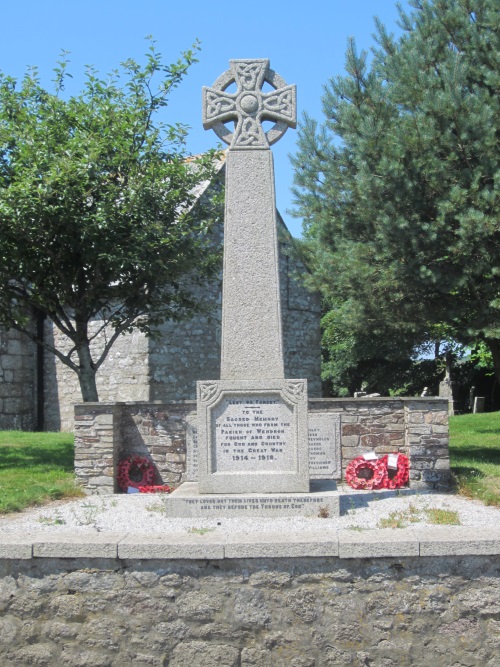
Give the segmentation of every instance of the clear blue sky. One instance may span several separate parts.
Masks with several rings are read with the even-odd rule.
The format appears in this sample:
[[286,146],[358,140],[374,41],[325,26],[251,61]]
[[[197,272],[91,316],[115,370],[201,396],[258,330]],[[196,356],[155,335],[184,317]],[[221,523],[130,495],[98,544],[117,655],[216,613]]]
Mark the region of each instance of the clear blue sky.
[[[187,145],[191,153],[196,154],[216,145],[218,137],[211,131],[204,131],[201,124],[201,89],[203,85],[211,86],[233,58],[269,58],[272,66],[288,83],[297,85],[299,119],[303,111],[320,120],[322,87],[330,78],[343,73],[347,38],[354,35],[359,49],[369,49],[373,44],[374,16],[378,16],[390,31],[398,32],[395,0],[295,0],[268,2],[216,2],[205,0],[141,0],[22,0],[2,3],[2,24],[0,40],[0,68],[4,73],[20,77],[28,65],[38,65],[43,84],[48,85],[55,65],[62,49],[70,51],[71,69],[77,91],[81,88],[85,64],[92,64],[102,73],[108,72],[129,57],[141,59],[147,48],[146,35],[153,35],[167,62],[172,62],[198,38],[202,44],[199,63],[193,66],[181,87],[174,92],[165,122],[185,122],[192,127]],[[301,235],[301,223],[285,213],[291,207],[293,174],[288,155],[295,151],[296,131],[290,129],[274,147],[277,205],[294,236]]]

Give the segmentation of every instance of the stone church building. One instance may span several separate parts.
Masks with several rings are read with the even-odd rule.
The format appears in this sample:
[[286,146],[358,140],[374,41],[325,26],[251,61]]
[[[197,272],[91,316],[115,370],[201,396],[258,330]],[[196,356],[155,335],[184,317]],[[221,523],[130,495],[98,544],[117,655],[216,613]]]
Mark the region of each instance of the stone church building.
[[[196,380],[218,379],[220,375],[220,336],[222,281],[218,279],[203,287],[202,299],[213,306],[211,317],[201,316],[180,323],[167,322],[159,328],[159,337],[149,338],[137,331],[119,337],[96,375],[100,401],[174,401],[196,399]],[[73,430],[73,405],[82,401],[77,375],[53,355],[40,349],[25,336],[15,331],[0,331],[0,429],[44,430],[48,431]],[[292,238],[278,213],[282,319],[285,365],[285,376],[291,378],[307,378],[310,397],[321,397],[320,303],[319,297],[305,289],[301,279],[307,270]],[[44,337],[62,349],[66,342],[55,326],[47,320],[43,326]],[[219,229],[214,230],[215,237],[223,239],[222,220]],[[212,186],[205,184],[205,195]],[[225,177],[222,165],[219,178]]]

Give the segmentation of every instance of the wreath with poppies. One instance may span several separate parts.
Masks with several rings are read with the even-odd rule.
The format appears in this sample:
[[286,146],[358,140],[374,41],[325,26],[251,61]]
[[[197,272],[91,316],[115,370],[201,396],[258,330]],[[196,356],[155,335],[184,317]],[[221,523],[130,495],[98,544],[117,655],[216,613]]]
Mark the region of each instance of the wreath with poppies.
[[139,486],[139,493],[147,493],[149,494],[154,493],[170,493],[172,489],[167,485],[150,485],[146,486]]
[[[386,463],[381,459],[369,460],[365,460],[363,456],[360,456],[350,462],[347,467],[345,476],[348,484],[355,489],[363,489],[370,490],[383,488],[384,483],[387,475],[387,470]],[[372,475],[368,478],[361,475],[360,477],[360,472],[365,470],[372,471]]]
[[[155,476],[155,471],[153,463],[149,458],[137,455],[131,455],[119,461],[117,478],[119,487],[126,492],[130,486],[140,491],[141,487],[151,486]],[[138,480],[133,478],[142,477]]]
[[[398,489],[408,483],[409,477],[409,462],[408,457],[402,454],[397,454],[397,468],[394,475],[388,467],[388,455],[385,455],[379,459],[367,460],[362,456],[357,457],[350,462],[347,467],[345,476],[347,482],[351,488],[357,489],[374,490],[386,488],[387,489]],[[362,471],[371,471],[371,475],[368,479]]]
[[[409,462],[408,457],[400,453],[397,458],[397,468],[395,473],[392,477],[388,468],[388,474],[384,484],[384,488],[391,489],[398,489],[408,483],[409,477]],[[386,467],[387,467],[388,455],[385,455],[379,460],[384,461]]]

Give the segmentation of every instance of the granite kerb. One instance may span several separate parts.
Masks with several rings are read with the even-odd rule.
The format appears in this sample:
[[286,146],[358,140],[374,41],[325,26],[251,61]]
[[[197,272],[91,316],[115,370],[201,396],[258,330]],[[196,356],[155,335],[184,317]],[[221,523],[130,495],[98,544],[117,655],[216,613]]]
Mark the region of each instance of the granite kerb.
[[11,533],[0,536],[0,560],[34,560],[46,558],[78,559],[107,558],[118,560],[222,560],[242,558],[333,558],[344,559],[421,557],[440,556],[500,556],[500,528],[495,530],[463,527],[436,527],[399,530],[385,529],[361,531],[339,530],[319,533],[302,531],[287,533],[234,534],[230,535],[177,533],[147,534],[107,532],[94,533],[62,531],[51,535],[40,533]]

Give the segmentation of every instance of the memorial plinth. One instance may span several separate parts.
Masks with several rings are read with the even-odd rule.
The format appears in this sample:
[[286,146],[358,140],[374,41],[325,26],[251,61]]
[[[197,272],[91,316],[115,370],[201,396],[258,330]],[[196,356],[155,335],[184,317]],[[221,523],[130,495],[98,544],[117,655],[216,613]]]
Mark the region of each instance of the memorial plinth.
[[309,490],[308,440],[307,423],[307,384],[305,380],[222,380],[218,382],[198,383],[198,443],[205,443],[203,454],[199,456],[198,480],[200,493],[252,493],[305,492]]
[[200,494],[198,484],[194,482],[187,482],[181,485],[167,500],[166,516],[181,518],[215,518],[223,516],[227,518],[244,516],[249,517],[292,517],[296,516],[315,517],[321,516],[326,517],[339,516],[339,495],[335,481],[329,480],[312,480],[307,493],[276,493],[268,494],[250,493],[240,494],[228,493]]

